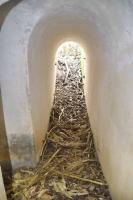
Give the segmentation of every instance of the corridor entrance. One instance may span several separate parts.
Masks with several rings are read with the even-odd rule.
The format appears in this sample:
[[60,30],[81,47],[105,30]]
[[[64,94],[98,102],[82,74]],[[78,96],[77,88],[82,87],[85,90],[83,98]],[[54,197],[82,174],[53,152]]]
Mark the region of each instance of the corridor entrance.
[[[53,66],[56,51],[60,44],[66,41],[78,41],[83,47],[86,53],[86,57],[89,56],[85,73],[84,86],[78,80],[74,92],[79,89],[82,96],[82,86],[84,88],[86,104],[92,131],[99,159],[105,176],[108,183],[112,199],[123,200],[133,200],[133,172],[132,168],[133,162],[132,150],[133,142],[133,125],[132,121],[133,117],[133,95],[132,91],[133,81],[132,75],[133,51],[132,45],[133,37],[133,5],[131,0],[127,1],[115,0],[106,1],[92,0],[77,1],[55,0],[28,0],[24,0],[11,9],[2,25],[0,35],[0,82],[2,102],[3,120],[5,127],[6,146],[2,144],[2,162],[6,162],[6,166],[10,160],[13,171],[23,167],[36,167],[39,161],[42,150],[43,140],[48,137],[47,130],[50,114],[54,99],[56,67]],[[54,112],[52,120],[59,123],[72,128],[80,124],[79,128],[83,128],[80,120],[81,112],[81,108],[84,104],[78,96],[75,100],[75,92],[74,97],[68,92],[70,77],[72,72],[71,68],[67,70],[66,64],[60,61],[61,67],[67,74],[63,79],[63,85],[62,94],[64,95],[66,90],[68,95],[66,96],[68,107],[59,105],[57,112],[53,107]],[[63,139],[58,129],[58,134],[51,124],[48,129],[55,135],[50,134],[53,151],[49,154],[48,163],[45,156],[42,158],[48,164],[43,163],[49,170],[43,179],[47,180],[49,174],[60,172],[63,176],[59,174],[63,183],[67,186],[69,178],[65,176],[65,167],[61,162],[58,169],[51,169],[50,164],[58,157],[64,154],[65,147],[60,146],[60,139],[65,146],[70,145],[70,135],[75,135],[71,133],[66,141],[66,130],[61,130]],[[83,144],[74,148],[69,148],[72,155],[75,149],[75,157],[80,154],[79,149],[85,150],[84,143],[88,144],[82,136],[80,136],[79,129],[77,129],[78,137],[72,139],[78,146],[80,138]],[[82,173],[76,174],[76,169],[74,173],[67,173],[66,175],[76,176],[81,175],[77,178],[87,178]],[[3,159],[6,149],[9,153],[9,160]],[[79,113],[79,116],[76,110],[71,108],[76,101]],[[35,186],[33,183],[37,178],[33,176],[30,185]],[[96,177],[88,177],[87,179],[93,180],[99,182]],[[71,157],[65,161],[69,163]],[[63,95],[62,102],[66,100]],[[63,77],[60,71],[59,77]],[[61,185],[55,183],[55,187]],[[74,76],[77,81],[76,72]],[[45,147],[44,151],[49,152]],[[56,138],[56,143],[52,143]],[[94,158],[87,157],[89,160]],[[87,166],[89,171],[90,164]],[[55,108],[58,103],[54,104]],[[23,179],[19,182],[23,183]],[[65,118],[68,121],[64,122]],[[96,162],[89,162],[92,164]],[[65,154],[67,158],[67,152]]]
[[[80,45],[74,42],[65,42],[57,50],[54,67],[56,67],[56,84],[54,100],[47,133],[41,155],[41,161],[35,170],[21,170],[14,175],[14,181],[15,189],[16,199],[19,197],[22,198],[23,196],[28,199],[32,199],[61,200],[71,199],[76,200],[107,200],[111,199],[109,193],[98,159],[94,145],[93,138],[90,125],[85,101],[83,80],[84,78],[84,70],[86,62],[86,56],[84,51]],[[22,191],[20,195],[19,191]],[[21,182],[19,183],[20,178]]]

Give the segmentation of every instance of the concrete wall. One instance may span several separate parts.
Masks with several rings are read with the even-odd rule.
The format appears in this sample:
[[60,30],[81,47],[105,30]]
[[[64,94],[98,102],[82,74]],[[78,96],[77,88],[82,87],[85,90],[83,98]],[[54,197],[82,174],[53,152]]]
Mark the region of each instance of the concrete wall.
[[[4,116],[3,111],[3,107],[1,93],[1,87],[0,89],[0,164],[2,168],[2,171],[4,175],[4,181],[9,181],[9,178],[7,177],[11,176],[11,170],[12,172],[11,165],[10,156],[8,144],[6,132],[5,127]],[[21,1],[19,0],[15,0],[8,2],[4,0],[2,1],[0,0],[0,31],[6,17],[11,9],[19,2]],[[0,84],[1,86],[1,82]]]
[[16,6],[20,1],[23,1],[21,0],[0,0],[0,30],[1,28],[1,27],[6,17],[12,8]]
[[55,70],[53,66],[54,58],[57,47],[63,42],[69,40],[78,41],[84,48],[87,55],[87,62],[85,86],[86,101],[91,124],[94,135],[97,150],[105,176],[108,182],[113,200],[133,200],[133,172],[132,168],[133,164],[132,148],[133,144],[133,125],[132,121],[133,117],[133,95],[132,90],[133,80],[132,76],[133,70],[132,65],[133,59],[132,55],[133,51],[133,5],[132,0],[112,0],[108,1],[104,0],[79,0],[75,1],[55,0],[25,0],[10,12],[3,26],[0,38],[0,52],[1,50],[0,59],[0,74],[2,90],[2,96],[6,130],[9,143],[9,147],[13,168],[24,166],[34,166],[39,157],[42,141],[46,132],[49,116],[53,98],[55,78]]

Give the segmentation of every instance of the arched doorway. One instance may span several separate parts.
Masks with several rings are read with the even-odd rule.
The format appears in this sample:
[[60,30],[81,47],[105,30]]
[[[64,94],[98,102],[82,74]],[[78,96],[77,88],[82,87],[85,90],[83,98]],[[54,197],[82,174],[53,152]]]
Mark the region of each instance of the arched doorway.
[[[46,130],[53,98],[55,78],[55,73],[52,67],[53,65],[55,52],[60,43],[66,40],[75,40],[80,42],[85,50],[90,56],[89,64],[86,72],[85,95],[92,129],[94,134],[95,142],[104,173],[109,184],[112,195],[115,199],[132,199],[133,194],[132,187],[133,183],[132,158],[132,122],[133,114],[132,110],[133,106],[132,95],[132,87],[133,83],[132,76],[132,38],[133,33],[132,8],[132,2],[128,1],[101,1],[96,0],[92,1],[88,0],[83,3],[79,0],[75,3],[74,1],[44,1],[38,0],[32,1],[24,1],[14,8],[9,14],[4,23],[1,33],[1,55],[1,73],[0,73],[2,97],[3,108],[5,124],[12,164],[14,169],[23,166],[35,166],[39,157],[43,137]],[[121,183],[121,176],[124,181]],[[125,160],[129,164],[125,165]],[[125,192],[125,187],[129,189]]]

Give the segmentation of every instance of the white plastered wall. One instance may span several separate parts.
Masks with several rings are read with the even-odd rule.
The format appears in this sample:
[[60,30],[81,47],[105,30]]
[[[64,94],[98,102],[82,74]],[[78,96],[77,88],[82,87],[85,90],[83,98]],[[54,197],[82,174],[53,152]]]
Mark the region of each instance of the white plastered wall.
[[22,166],[34,166],[39,157],[42,141],[46,132],[48,123],[50,110],[52,105],[54,90],[55,74],[55,70],[53,65],[55,53],[59,45],[66,40],[71,40],[76,41],[82,45],[86,51],[88,63],[86,70],[85,90],[88,112],[97,150],[105,176],[108,182],[113,199],[118,200],[132,200],[133,198],[133,133],[133,125],[132,121],[133,117],[133,95],[132,91],[133,83],[133,69],[132,65],[133,59],[132,55],[133,51],[133,5],[131,0],[112,0],[108,1],[104,0],[79,0],[75,1],[55,0],[25,0],[10,12],[3,26],[0,38],[0,58],[1,62],[0,67],[3,106],[6,130],[11,158],[13,167],[16,168]]

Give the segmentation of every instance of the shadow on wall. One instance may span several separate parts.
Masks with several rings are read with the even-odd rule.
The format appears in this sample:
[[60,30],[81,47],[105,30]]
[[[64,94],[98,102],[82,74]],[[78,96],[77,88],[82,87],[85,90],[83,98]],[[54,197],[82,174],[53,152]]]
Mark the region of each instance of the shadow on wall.
[[1,164],[3,174],[4,180],[6,183],[7,184],[12,180],[8,178],[10,178],[12,174],[12,170],[10,157],[8,143],[6,133],[4,119],[3,108],[1,94],[1,90],[0,93],[0,166]]
[[5,3],[0,6],[0,31],[2,26],[2,25],[6,17],[12,8],[18,4],[18,3],[22,1],[23,0],[11,0]]

